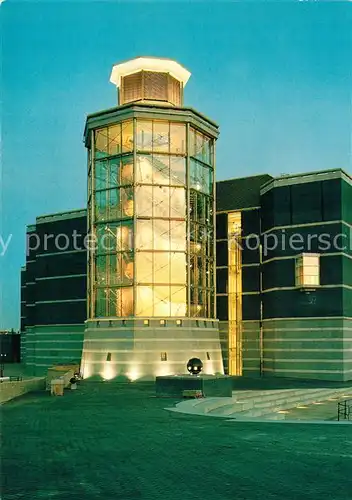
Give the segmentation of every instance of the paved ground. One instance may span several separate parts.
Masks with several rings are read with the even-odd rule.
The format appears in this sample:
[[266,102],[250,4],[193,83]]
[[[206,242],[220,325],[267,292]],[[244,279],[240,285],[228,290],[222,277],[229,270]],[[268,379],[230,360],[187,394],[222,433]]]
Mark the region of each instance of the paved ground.
[[174,400],[154,398],[152,389],[136,385],[128,387],[111,383],[95,384],[85,382],[75,391],[68,391],[63,398],[53,398],[46,394],[30,394],[2,406],[2,446],[3,500],[27,499],[82,500],[102,499],[107,500],[192,500],[235,500],[306,499],[352,500],[352,426],[333,424],[310,425],[304,424],[238,423],[216,418],[188,416],[165,411],[165,407],[173,404]]

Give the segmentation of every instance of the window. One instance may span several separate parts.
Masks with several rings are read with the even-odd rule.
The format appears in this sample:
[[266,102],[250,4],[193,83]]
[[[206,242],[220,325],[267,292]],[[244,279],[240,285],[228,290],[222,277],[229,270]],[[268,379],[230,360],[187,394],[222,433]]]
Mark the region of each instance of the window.
[[111,361],[111,354],[109,351],[107,354],[106,361],[109,362]]
[[144,319],[144,324],[145,326],[149,326],[149,321],[147,318],[145,321]]
[[295,273],[296,271],[296,287],[306,288],[315,287],[320,285],[320,258],[319,254],[304,253],[296,257]]
[[95,131],[95,157],[97,158],[101,158],[107,156],[108,156],[108,129],[106,128],[102,128],[104,129],[99,129]]
[[207,361],[208,360],[212,359],[210,357],[210,353],[208,352],[206,352]]
[[190,155],[196,158],[204,163],[211,165],[212,163],[212,145],[213,141],[208,137],[204,135],[200,132],[192,128],[191,127],[189,138],[190,151]]
[[108,135],[108,147],[109,155],[113,155],[120,154],[121,150],[121,124],[117,124],[110,127],[109,126]]
[[167,361],[167,353],[165,352],[161,352],[161,361]]
[[170,152],[178,154],[185,154],[186,136],[186,129],[184,124],[170,123]]
[[170,135],[169,126],[169,122],[162,122],[154,121],[153,126],[153,151],[162,152],[169,152]]
[[200,192],[208,194],[212,194],[212,171],[207,167],[203,165],[195,160],[191,159],[190,164],[190,188]]
[[122,152],[128,152],[133,150],[133,122],[131,121],[127,121],[122,123]]
[[153,134],[152,121],[137,120],[137,133],[136,131],[137,140],[136,147],[138,151],[152,151],[153,138]]

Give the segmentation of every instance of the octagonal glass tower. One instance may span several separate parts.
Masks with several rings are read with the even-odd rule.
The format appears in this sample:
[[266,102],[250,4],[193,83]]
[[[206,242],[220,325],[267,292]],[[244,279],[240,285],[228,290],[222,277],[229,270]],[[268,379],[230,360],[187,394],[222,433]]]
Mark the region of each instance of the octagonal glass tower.
[[207,360],[204,372],[223,371],[215,310],[215,251],[214,247],[215,193],[214,187],[215,141],[219,131],[215,124],[192,109],[182,107],[183,89],[191,73],[174,61],[152,58],[138,58],[113,66],[111,80],[118,87],[119,107],[88,116],[85,137],[88,154],[88,228],[94,243],[89,250],[88,318],[83,353],[83,369],[85,376],[100,374],[105,379],[124,374],[130,378],[150,378],[158,374],[182,372],[188,359],[194,355]]

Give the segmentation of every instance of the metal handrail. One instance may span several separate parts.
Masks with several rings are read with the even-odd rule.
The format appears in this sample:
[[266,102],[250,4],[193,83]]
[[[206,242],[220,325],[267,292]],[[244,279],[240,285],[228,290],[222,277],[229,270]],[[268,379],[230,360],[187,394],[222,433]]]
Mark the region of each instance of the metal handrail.
[[352,399],[348,399],[338,402],[337,406],[338,410],[338,421],[343,420],[352,420]]

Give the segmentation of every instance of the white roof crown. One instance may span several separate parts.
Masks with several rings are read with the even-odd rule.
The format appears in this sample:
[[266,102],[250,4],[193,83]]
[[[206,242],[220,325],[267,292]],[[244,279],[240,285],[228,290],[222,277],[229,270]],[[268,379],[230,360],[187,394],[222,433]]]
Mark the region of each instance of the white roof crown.
[[121,83],[121,78],[143,70],[146,71],[168,73],[183,84],[185,86],[191,74],[190,72],[174,60],[152,57],[138,57],[133,59],[132,59],[113,66],[111,74],[110,81],[119,87]]

